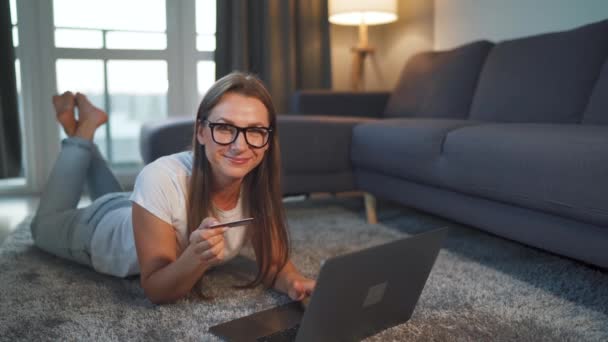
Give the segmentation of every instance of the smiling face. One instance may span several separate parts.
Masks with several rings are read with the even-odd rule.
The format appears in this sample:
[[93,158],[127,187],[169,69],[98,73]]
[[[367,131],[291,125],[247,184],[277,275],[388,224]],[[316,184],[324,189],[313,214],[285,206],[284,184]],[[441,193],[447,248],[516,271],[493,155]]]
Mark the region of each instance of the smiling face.
[[[228,145],[222,145],[215,143],[212,137],[211,129],[206,122],[200,124],[197,133],[197,141],[205,146],[205,154],[211,166],[215,179],[220,182],[232,182],[242,180],[247,174],[261,163],[268,148],[269,144],[261,148],[254,148],[248,145],[245,139],[244,132],[240,132],[234,142]],[[240,127],[270,127],[268,111],[262,102],[254,97],[250,97],[235,93],[225,93],[218,104],[212,109],[207,119],[210,123],[225,123]]]

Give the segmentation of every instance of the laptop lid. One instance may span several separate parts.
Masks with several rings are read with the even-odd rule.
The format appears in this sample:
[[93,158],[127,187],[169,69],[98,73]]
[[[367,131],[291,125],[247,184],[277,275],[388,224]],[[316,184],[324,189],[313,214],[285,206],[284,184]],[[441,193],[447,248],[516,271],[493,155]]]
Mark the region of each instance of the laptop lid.
[[447,233],[447,227],[404,238],[385,244],[330,259],[326,261],[321,270],[314,293],[303,317],[296,341],[356,341],[377,333],[385,329],[405,322],[410,319]]
[[255,341],[256,337],[265,336],[301,323],[295,341],[356,341],[398,324],[406,322],[411,316],[435,261],[448,229],[441,228],[352,253],[328,259],[322,266],[315,289],[306,310],[298,301],[259,312],[211,327],[210,332],[229,341]]

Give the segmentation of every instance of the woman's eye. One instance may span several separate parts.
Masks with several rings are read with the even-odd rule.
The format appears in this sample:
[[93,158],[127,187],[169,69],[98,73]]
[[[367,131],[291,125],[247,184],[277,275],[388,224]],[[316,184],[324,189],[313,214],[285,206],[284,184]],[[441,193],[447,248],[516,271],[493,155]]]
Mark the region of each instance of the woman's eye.
[[233,128],[231,126],[223,124],[221,124],[216,126],[216,130],[220,131],[221,132],[232,132],[233,130]]
[[265,129],[257,128],[249,128],[249,133],[251,134],[260,135],[262,136],[266,134],[266,130]]

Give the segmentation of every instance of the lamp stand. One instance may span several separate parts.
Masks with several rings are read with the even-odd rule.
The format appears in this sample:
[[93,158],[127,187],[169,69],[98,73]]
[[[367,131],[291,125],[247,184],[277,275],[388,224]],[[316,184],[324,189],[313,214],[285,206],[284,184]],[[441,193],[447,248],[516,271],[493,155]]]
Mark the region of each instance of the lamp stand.
[[368,44],[368,34],[367,25],[362,22],[359,26],[359,41],[357,46],[350,49],[353,51],[353,63],[351,77],[351,85],[353,90],[358,91],[363,90],[364,72],[364,64],[366,56],[374,53],[375,49]]

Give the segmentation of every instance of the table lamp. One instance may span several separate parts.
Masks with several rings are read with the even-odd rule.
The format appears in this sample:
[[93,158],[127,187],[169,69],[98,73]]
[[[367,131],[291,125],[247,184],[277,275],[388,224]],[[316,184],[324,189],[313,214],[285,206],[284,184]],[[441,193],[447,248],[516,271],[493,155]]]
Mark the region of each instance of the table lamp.
[[368,44],[368,25],[378,25],[393,22],[397,20],[397,4],[396,0],[329,0],[329,21],[334,24],[342,25],[359,26],[359,40],[358,45],[352,48],[353,54],[353,65],[351,77],[352,86],[353,90],[362,90],[363,86],[364,60],[368,54],[373,54],[374,48]]

